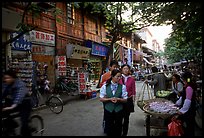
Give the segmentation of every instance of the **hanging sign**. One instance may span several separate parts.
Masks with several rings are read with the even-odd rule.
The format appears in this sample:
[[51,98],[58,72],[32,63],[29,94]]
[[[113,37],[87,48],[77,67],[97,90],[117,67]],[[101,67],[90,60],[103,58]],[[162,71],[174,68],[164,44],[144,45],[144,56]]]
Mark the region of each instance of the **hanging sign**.
[[66,76],[66,56],[57,56],[57,60],[58,70],[59,76]]
[[[30,41],[29,40],[29,35],[24,34],[24,35],[17,39],[13,42],[11,44],[12,48],[10,49],[14,50],[29,51],[31,51],[31,45],[32,45]],[[15,32],[10,34],[10,38],[14,38],[15,37],[19,34],[21,33],[19,32]]]

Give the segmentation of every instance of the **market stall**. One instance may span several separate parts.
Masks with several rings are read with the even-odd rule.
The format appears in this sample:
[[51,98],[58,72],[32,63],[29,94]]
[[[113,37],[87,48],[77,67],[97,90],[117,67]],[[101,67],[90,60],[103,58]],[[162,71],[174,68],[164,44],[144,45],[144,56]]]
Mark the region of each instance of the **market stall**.
[[157,92],[159,93],[157,96],[159,95],[164,98],[160,98],[159,98],[152,96],[152,92],[150,87],[146,84],[144,83],[142,87],[141,93],[139,95],[137,101],[137,105],[141,108],[139,109],[143,110],[146,116],[145,120],[146,134],[148,136],[150,136],[150,130],[151,128],[156,129],[163,129],[167,130],[167,120],[174,114],[178,111],[178,109],[173,102],[170,101],[166,99],[165,98],[169,93],[169,92],[164,91],[165,94],[161,94],[161,91]]

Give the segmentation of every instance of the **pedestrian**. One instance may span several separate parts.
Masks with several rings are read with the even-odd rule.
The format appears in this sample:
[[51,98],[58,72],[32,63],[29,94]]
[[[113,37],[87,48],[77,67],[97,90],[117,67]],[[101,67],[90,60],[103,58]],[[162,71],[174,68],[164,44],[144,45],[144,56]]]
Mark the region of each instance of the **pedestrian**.
[[182,78],[182,79],[184,83],[184,91],[182,93],[181,97],[176,101],[176,105],[180,107],[178,114],[179,115],[178,118],[179,119],[183,122],[183,125],[185,122],[184,131],[184,136],[194,136],[195,134],[195,129],[194,131],[195,125],[195,119],[196,109],[195,104],[196,106],[195,100],[196,92],[195,94],[196,89],[196,85],[192,80],[192,74],[188,71],[187,71],[183,73]]
[[100,101],[103,102],[104,106],[105,125],[106,130],[106,134],[109,136],[121,136],[122,132],[122,128],[123,110],[123,103],[127,102],[127,95],[126,86],[124,85],[119,84],[119,80],[121,79],[121,71],[116,69],[115,69],[111,71],[111,78],[108,79],[105,84],[101,87],[100,92]]
[[147,80],[147,78],[144,82],[153,86],[154,88],[154,96],[156,96],[156,92],[159,91],[168,89],[166,88],[167,84],[166,86],[167,81],[171,80],[171,78],[167,78],[164,74],[165,73],[160,73],[158,72],[158,68],[154,66],[150,69],[152,69],[152,73],[154,73],[152,77],[152,80]]
[[125,104],[124,102],[123,115],[123,119],[122,132],[122,136],[127,136],[128,132],[129,122],[130,113],[134,112],[134,106],[136,91],[135,79],[130,75],[131,73],[130,74],[131,69],[130,71],[130,66],[128,64],[124,64],[121,66],[122,74],[122,78],[120,80],[120,84],[121,84],[125,85],[127,90],[128,94],[127,102]]
[[[111,78],[111,74],[112,70],[119,68],[118,67],[118,62],[116,60],[112,60],[110,63],[109,72],[107,72],[101,76],[103,77],[102,78],[100,83],[100,87],[102,87],[103,84],[106,83],[107,80]],[[105,125],[106,127],[105,122],[105,112],[103,118],[103,123],[102,124],[104,129],[104,133],[106,133],[106,130]]]
[[85,78],[86,82],[90,82],[90,78],[89,77],[92,72],[88,66],[88,63],[84,62],[83,65],[83,67],[82,72],[85,73]]
[[172,93],[168,96],[168,100],[171,100],[174,104],[176,102],[181,95],[181,94],[183,91],[183,81],[180,79],[180,75],[176,74],[173,74],[172,79],[172,84],[171,85],[172,89],[171,87],[172,91],[171,89]]
[[31,111],[32,108],[31,103],[31,98],[28,90],[25,83],[17,77],[16,73],[15,71],[10,69],[4,73],[2,92],[2,100],[4,100],[5,101],[4,106],[2,109],[2,115],[9,118],[10,113],[17,112],[19,112],[20,116],[21,126],[21,135],[24,136],[31,136],[31,135],[28,124]]
[[118,68],[119,64],[118,66],[118,61],[114,60],[113,59],[110,63],[109,71],[102,75],[102,79],[100,83],[100,88],[111,76],[111,71],[114,69]]

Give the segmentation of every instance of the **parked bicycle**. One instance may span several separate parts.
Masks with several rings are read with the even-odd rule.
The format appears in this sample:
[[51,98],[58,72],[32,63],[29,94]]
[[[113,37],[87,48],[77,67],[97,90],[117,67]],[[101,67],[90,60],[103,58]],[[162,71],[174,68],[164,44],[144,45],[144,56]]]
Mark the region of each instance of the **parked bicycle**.
[[[19,116],[19,112],[15,112],[10,114],[8,115],[10,116],[6,116],[2,117],[2,136],[15,136],[19,135],[19,132],[17,130],[19,126],[19,122],[18,124],[16,120],[20,115]],[[29,122],[29,126],[31,133],[32,136],[42,136],[44,132],[44,124],[43,119],[40,115],[36,114],[32,114],[30,117]]]
[[57,93],[62,93],[60,92],[67,93],[69,95],[73,95],[71,96],[75,95],[75,94],[78,90],[78,83],[74,82],[71,80],[69,80],[65,78],[58,78],[54,91]]
[[40,102],[44,104],[49,107],[50,110],[54,113],[58,114],[62,112],[63,110],[64,103],[63,102],[58,93],[54,93],[54,92],[55,91],[51,90],[45,93],[46,94],[46,98],[44,101],[44,98],[37,87],[36,88],[34,93],[33,94],[33,98],[36,100],[34,100],[37,107],[40,106]]

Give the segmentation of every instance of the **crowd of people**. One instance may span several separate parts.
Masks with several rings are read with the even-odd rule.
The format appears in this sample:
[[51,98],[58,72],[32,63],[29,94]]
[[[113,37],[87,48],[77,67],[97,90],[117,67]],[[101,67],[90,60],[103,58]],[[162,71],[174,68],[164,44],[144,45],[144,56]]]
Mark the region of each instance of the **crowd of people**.
[[[101,87],[100,92],[100,101],[103,102],[104,110],[104,115],[103,119],[104,131],[107,135],[127,136],[128,134],[129,119],[130,113],[134,112],[134,105],[136,93],[136,89],[135,82],[139,80],[135,74],[135,70],[132,69],[129,65],[125,64],[120,67],[119,66],[116,61],[112,60],[110,64],[110,70],[102,76],[102,80],[100,84]],[[195,130],[194,132],[195,120],[195,110],[196,112],[195,106],[196,84],[195,82],[196,80],[195,74],[192,73],[192,70],[186,67],[181,71],[172,70],[168,70],[167,66],[164,66],[162,73],[157,67],[153,66],[148,72],[149,76],[144,78],[144,82],[152,87],[154,91],[154,95],[156,98],[156,92],[163,90],[170,90],[171,94],[166,98],[172,101],[175,105],[175,106],[179,107],[179,110],[172,118],[178,117],[177,118],[182,121],[182,124],[185,124],[184,131],[184,135],[194,136]]]
[[[124,64],[120,67],[117,61],[114,60],[110,62],[109,71],[102,75],[100,83],[100,94],[99,96],[100,100],[103,104],[104,109],[103,122],[104,132],[109,136],[128,136],[129,120],[130,115],[134,112],[134,105],[136,97],[136,81],[138,81],[137,77],[132,69],[128,64]],[[157,67],[153,66],[149,72],[152,76],[144,78],[144,83],[151,85],[154,91],[154,96],[156,96],[156,92],[160,90],[166,90],[170,88],[172,92],[167,98],[176,104],[174,105],[179,107],[179,110],[175,116],[179,119],[186,125],[184,128],[184,135],[192,136],[194,135],[195,117],[195,101],[196,93],[195,74],[191,73],[190,69],[185,68],[182,73],[180,72],[170,72],[169,75],[166,67],[163,71],[159,71]],[[28,125],[28,119],[30,115],[31,111],[31,101],[28,89],[26,87],[25,83],[18,78],[15,71],[11,70],[7,70],[4,74],[2,86],[2,100],[6,106],[2,108],[3,114],[9,116],[9,113],[17,110],[20,112],[21,122],[21,135],[30,135]]]

